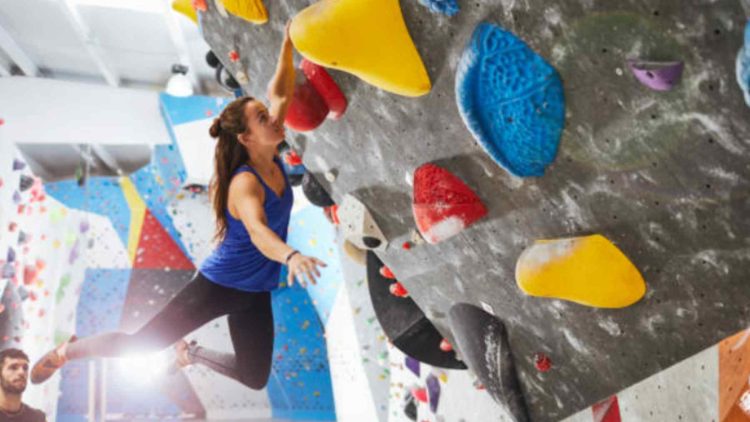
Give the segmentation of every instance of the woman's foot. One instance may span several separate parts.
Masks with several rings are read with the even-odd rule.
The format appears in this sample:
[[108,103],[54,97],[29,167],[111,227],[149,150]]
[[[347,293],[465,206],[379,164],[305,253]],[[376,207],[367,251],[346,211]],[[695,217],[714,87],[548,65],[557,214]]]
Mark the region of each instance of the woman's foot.
[[71,336],[71,338],[50,351],[39,360],[36,362],[31,371],[30,377],[33,384],[40,384],[48,379],[60,368],[67,362],[66,352],[68,345],[76,340],[76,336]]

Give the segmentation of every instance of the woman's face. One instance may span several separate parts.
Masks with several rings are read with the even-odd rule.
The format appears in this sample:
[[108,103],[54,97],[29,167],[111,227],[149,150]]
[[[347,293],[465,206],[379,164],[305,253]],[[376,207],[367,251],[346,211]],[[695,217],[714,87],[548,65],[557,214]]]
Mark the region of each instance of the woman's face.
[[245,107],[245,116],[249,133],[245,135],[250,142],[254,142],[263,145],[277,145],[283,141],[285,136],[285,130],[282,122],[278,122],[273,120],[264,104],[254,100],[247,103]]

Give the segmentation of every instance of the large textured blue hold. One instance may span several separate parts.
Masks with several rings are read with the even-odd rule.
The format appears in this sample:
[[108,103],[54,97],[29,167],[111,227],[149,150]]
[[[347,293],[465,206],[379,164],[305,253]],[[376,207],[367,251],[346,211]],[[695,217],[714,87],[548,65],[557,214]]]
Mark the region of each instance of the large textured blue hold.
[[448,16],[452,16],[456,14],[459,10],[459,6],[456,0],[418,0],[421,4],[429,8],[431,11],[444,14]]
[[546,167],[555,159],[564,123],[565,107],[562,83],[557,71],[516,36],[492,24],[483,23],[478,26],[465,50],[458,66],[456,78],[456,96],[459,110],[466,125],[479,143],[495,161],[514,175],[521,177],[542,176]]
[[745,27],[744,46],[739,52],[736,63],[736,68],[737,80],[743,92],[746,102],[750,107],[750,22],[749,20]]

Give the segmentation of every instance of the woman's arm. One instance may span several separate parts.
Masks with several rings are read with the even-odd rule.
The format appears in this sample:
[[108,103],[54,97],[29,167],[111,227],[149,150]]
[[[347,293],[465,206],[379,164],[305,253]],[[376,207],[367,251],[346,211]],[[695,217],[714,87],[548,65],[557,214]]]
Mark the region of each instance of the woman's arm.
[[269,228],[263,206],[265,193],[261,184],[255,176],[249,173],[243,173],[236,176],[230,185],[229,196],[233,199],[234,206],[253,243],[263,255],[272,260],[288,265],[288,282],[291,287],[295,278],[304,286],[305,282],[303,274],[311,284],[316,284],[316,277],[321,277],[317,266],[326,267],[325,263],[315,258],[302,255],[297,253],[292,256],[287,264],[286,259],[295,250],[285,243],[274,231]]
[[293,97],[295,85],[295,71],[293,61],[293,47],[289,35],[289,23],[287,23],[283,40],[275,73],[268,85],[267,94],[270,104],[270,114],[274,120],[283,122]]

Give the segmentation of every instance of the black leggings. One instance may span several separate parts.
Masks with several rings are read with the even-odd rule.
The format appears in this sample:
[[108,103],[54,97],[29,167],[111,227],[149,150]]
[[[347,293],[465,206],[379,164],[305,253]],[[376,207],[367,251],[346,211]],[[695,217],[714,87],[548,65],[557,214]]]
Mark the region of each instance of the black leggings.
[[132,352],[146,352],[164,349],[198,328],[217,317],[228,315],[228,323],[235,354],[223,353],[200,347],[189,347],[189,354],[194,362],[203,364],[254,389],[261,389],[266,385],[270,372],[272,360],[274,331],[270,292],[247,292],[218,285],[208,280],[201,273],[197,273],[193,280],[187,285],[156,315],[138,331],[132,334],[113,332],[81,339],[69,344],[66,355],[70,360],[92,357],[116,357]]

